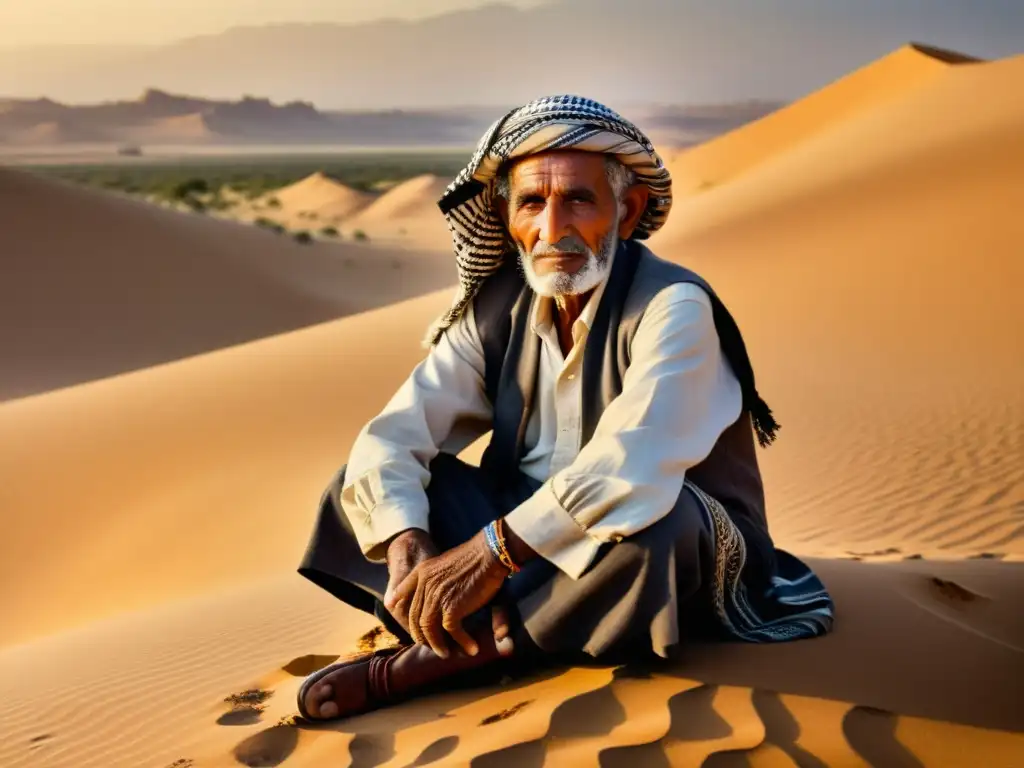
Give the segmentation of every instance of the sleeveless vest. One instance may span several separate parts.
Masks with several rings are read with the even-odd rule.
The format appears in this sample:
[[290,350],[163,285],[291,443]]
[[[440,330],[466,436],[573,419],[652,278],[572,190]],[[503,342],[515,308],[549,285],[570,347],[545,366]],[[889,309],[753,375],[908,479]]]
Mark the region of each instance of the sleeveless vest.
[[[624,375],[630,365],[630,345],[650,300],[661,290],[675,283],[695,283],[710,296],[715,326],[726,358],[743,391],[743,408],[740,417],[723,432],[706,459],[686,472],[689,480],[721,502],[753,548],[771,547],[767,531],[763,486],[754,445],[755,434],[763,447],[773,440],[778,426],[756,389],[750,361],[736,322],[706,281],[688,269],[659,258],[637,240],[621,242],[584,351],[582,365],[582,424],[581,447],[591,440],[603,410],[621,393]],[[493,433],[480,465],[498,484],[511,483],[518,475],[528,421],[533,407],[542,341],[530,329],[530,307],[534,294],[518,270],[518,259],[509,257],[499,271],[487,279],[474,299],[474,315],[485,358],[485,388],[493,408]]]

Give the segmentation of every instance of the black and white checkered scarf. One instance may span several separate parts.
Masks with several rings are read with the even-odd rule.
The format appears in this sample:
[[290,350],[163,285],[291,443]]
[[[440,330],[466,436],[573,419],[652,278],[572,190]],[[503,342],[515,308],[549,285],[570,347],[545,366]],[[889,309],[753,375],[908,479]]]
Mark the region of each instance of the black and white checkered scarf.
[[644,240],[664,224],[672,203],[670,175],[648,138],[634,125],[600,103],[578,96],[560,95],[542,98],[508,112],[487,130],[469,163],[447,188],[439,203],[451,231],[459,275],[459,288],[452,305],[430,330],[427,339],[429,344],[436,344],[446,329],[458,320],[472,301],[484,280],[498,269],[508,254],[514,253],[504,224],[492,203],[495,196],[495,180],[502,165],[508,160],[547,151],[571,149],[611,154],[635,173],[638,182],[646,184],[650,192],[647,207],[631,237]]

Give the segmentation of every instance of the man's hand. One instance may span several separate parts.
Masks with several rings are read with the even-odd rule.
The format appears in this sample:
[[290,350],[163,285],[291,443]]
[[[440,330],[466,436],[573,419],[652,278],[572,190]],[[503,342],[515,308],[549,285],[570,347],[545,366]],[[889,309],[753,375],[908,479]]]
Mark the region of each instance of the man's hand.
[[419,564],[437,555],[437,549],[430,535],[425,531],[415,528],[410,528],[394,536],[388,544],[386,555],[389,579],[383,602],[392,615],[406,631],[409,631],[409,600],[395,601],[393,597],[396,589]]
[[[424,561],[417,565],[392,593],[390,604],[385,600],[387,609],[394,613],[393,605],[408,604],[408,630],[416,642],[429,645],[440,657],[447,658],[449,650],[445,635],[445,630],[468,655],[476,655],[479,649],[476,642],[462,626],[462,619],[489,603],[498,592],[508,572],[492,553],[482,531],[467,542],[438,556]],[[495,618],[495,631],[500,623],[506,623]]]

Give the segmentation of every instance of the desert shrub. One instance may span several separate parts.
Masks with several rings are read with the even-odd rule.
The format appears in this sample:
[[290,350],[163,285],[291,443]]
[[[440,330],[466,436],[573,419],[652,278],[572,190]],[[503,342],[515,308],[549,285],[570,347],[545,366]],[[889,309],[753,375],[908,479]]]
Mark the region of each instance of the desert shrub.
[[294,233],[293,236],[296,242],[303,244],[309,244],[313,242],[313,236],[307,231],[303,230]]
[[368,235],[361,229],[358,229],[353,232],[353,238],[357,241],[368,241],[369,239]]
[[[226,185],[249,200],[266,199],[278,190],[319,170],[348,186],[362,190],[390,187],[397,182],[425,173],[431,173],[447,179],[453,176],[465,165],[464,150],[428,151],[407,152],[361,152],[301,155],[287,153],[263,156],[218,156],[186,158],[174,164],[152,161],[144,156],[127,163],[121,161],[88,165],[57,163],[36,164],[29,166],[31,170],[86,185],[132,193],[178,204],[189,196],[203,196]],[[279,207],[271,202],[269,208]]]
[[332,226],[326,226],[321,229],[320,232],[321,235],[327,237],[338,237],[339,233],[336,227]]
[[179,182],[172,187],[171,192],[171,198],[178,200],[185,200],[199,194],[204,194],[210,191],[208,182],[203,178],[192,178]]
[[219,193],[214,193],[206,202],[206,207],[212,210],[223,211],[233,206],[232,203],[224,199]]
[[256,226],[272,231],[278,234],[283,234],[285,231],[285,227],[279,223],[271,219],[264,217],[259,217],[254,222]]

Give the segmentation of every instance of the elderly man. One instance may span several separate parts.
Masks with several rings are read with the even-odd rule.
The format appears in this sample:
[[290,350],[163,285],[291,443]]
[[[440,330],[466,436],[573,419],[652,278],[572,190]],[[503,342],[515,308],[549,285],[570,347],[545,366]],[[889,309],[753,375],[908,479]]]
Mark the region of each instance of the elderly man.
[[[822,584],[801,561],[772,547],[754,441],[770,444],[777,426],[758,393],[744,344],[732,317],[706,282],[683,267],[659,259],[640,243],[665,222],[671,203],[670,176],[648,139],[633,125],[599,103],[570,95],[541,99],[508,113],[486,132],[474,157],[439,202],[453,235],[461,283],[454,304],[429,334],[432,348],[380,414],[367,424],[321,502],[319,520],[300,572],[350,605],[375,614],[401,640],[397,647],[346,660],[312,674],[300,688],[298,709],[308,719],[335,719],[386,705],[472,674],[477,681],[514,660],[668,656],[688,638],[712,637],[760,642],[806,638],[829,631],[833,606]],[[454,454],[490,429],[493,433],[478,468],[461,462]]]

